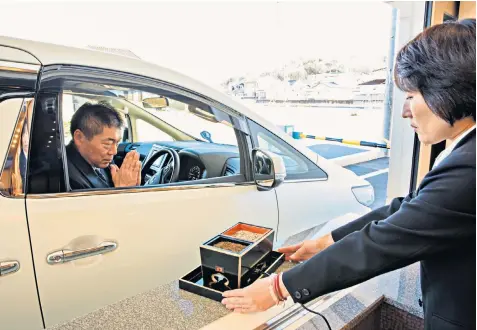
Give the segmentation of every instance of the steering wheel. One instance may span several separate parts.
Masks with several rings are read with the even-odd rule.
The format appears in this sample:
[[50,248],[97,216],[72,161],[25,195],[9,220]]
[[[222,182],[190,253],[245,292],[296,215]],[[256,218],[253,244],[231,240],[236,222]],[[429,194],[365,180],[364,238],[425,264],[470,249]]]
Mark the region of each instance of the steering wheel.
[[179,155],[176,150],[169,148],[165,147],[160,150],[150,157],[143,167],[141,171],[141,182],[144,182],[146,174],[157,159],[161,156],[165,154],[167,155],[164,164],[160,170],[146,182],[145,181],[144,185],[153,185],[177,182],[179,177],[180,167],[180,159]]

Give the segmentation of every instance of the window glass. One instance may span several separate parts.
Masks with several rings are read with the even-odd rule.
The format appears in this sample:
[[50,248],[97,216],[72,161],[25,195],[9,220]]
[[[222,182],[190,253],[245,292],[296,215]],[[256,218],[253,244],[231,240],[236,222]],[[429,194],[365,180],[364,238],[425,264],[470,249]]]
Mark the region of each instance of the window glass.
[[287,172],[286,180],[313,179],[322,179],[327,178],[327,174],[314,163],[291,146],[281,139],[266,129],[262,127],[253,121],[249,121],[249,123],[255,147],[270,151],[282,157],[284,161]]
[[31,139],[29,156],[28,177],[28,187],[27,191],[30,193],[56,193],[66,191],[64,169],[62,160],[63,154],[63,147],[61,143],[61,138],[59,126],[59,98],[57,93],[40,93],[36,101],[34,115],[32,122]]
[[172,137],[151,124],[141,119],[137,119],[136,122],[137,137],[140,142],[163,141],[173,141]]
[[[197,140],[210,143],[232,145],[237,146],[237,140],[230,116],[215,108],[206,104],[190,99],[186,100],[177,95],[170,95],[167,99],[167,105],[160,108],[153,108],[146,103],[150,100],[161,96],[148,93],[144,93],[141,104],[147,112],[178,129]],[[137,131],[142,136],[140,140],[148,141],[152,139],[156,133],[151,131],[151,138]]]
[[11,106],[21,110],[16,123],[4,166],[0,176],[0,191],[3,195],[10,196],[17,196],[23,194],[25,190],[27,160],[28,158],[31,124],[34,101],[32,98],[20,99],[7,100],[0,103],[0,110]]

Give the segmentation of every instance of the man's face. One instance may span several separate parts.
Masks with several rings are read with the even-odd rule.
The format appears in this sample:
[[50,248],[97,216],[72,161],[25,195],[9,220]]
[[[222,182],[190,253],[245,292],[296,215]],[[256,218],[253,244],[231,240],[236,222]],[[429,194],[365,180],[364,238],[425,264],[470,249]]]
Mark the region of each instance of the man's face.
[[99,168],[107,168],[117,153],[117,147],[121,136],[121,132],[120,128],[104,126],[103,131],[99,134],[95,135],[92,139],[88,140],[84,134],[79,130],[74,131],[74,141],[77,148],[80,153],[85,160],[92,165]]

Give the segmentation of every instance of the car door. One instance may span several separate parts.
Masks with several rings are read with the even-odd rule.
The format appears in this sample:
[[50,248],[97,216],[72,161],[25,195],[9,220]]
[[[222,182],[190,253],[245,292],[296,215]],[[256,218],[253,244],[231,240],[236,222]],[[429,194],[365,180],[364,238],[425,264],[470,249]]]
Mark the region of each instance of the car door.
[[276,190],[279,209],[279,225],[277,241],[277,245],[281,245],[291,236],[307,231],[306,235],[299,239],[305,239],[314,232],[308,230],[313,228],[318,229],[327,222],[345,215],[354,215],[355,218],[368,212],[369,208],[359,203],[352,192],[352,183],[355,179],[351,173],[334,164],[328,164],[326,171],[278,136],[254,121],[248,120],[250,132],[254,147],[271,151],[281,156],[284,160],[287,176],[283,184]]
[[[18,50],[0,46],[0,219],[0,329],[42,329],[43,325],[40,305],[38,299],[25,208],[25,195],[24,191],[25,181],[25,161],[28,156],[28,136],[34,92],[37,74],[40,67],[38,62],[29,55]],[[15,62],[21,59],[24,63]]]
[[[116,85],[129,88],[134,85],[150,91],[156,82],[122,73],[83,68],[45,67],[43,74],[33,126],[28,192],[26,202],[40,298],[46,326],[51,326],[85,314],[114,302],[176,280],[200,264],[199,245],[239,221],[250,222],[276,229],[279,222],[275,191],[259,191],[251,180],[243,182],[213,182],[188,185],[158,186],[121,189],[67,191],[64,157],[64,136],[61,113],[63,107],[61,94],[71,88],[65,85],[70,81],[83,90],[88,83],[97,86]],[[79,253],[83,258],[61,262],[61,258]],[[247,148],[240,144],[241,157],[248,157]],[[180,93],[180,86],[175,86],[176,93]],[[239,116],[233,119],[239,122],[243,120]]]

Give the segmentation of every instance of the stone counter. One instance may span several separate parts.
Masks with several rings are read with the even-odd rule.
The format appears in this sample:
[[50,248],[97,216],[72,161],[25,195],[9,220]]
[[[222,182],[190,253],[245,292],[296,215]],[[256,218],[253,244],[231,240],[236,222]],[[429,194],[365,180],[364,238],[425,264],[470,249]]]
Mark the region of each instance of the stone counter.
[[[174,282],[126,299],[93,312],[64,324],[49,328],[49,330],[60,330],[99,329],[104,330],[115,329],[185,329],[190,330],[199,329],[216,321],[231,312],[220,303],[204,297],[179,289],[178,280]],[[277,271],[284,271],[293,266],[291,262],[284,262]]]
[[[207,326],[208,329],[223,329],[225,324],[227,329],[232,324],[240,324],[239,329],[252,329],[261,324],[250,326],[253,315],[234,315],[220,303],[186,291],[180,290],[178,286],[178,280],[147,292],[123,300],[61,325],[49,328],[49,330],[105,329],[183,329],[194,330]],[[419,270],[419,263],[385,274],[351,288],[317,299],[311,305],[325,315],[334,330],[345,328],[359,315],[381,299],[385,299],[386,303],[397,307],[422,320],[423,311],[418,302],[421,297]],[[264,323],[270,319],[276,320],[282,315],[286,315],[289,310],[301,310],[293,322],[288,322],[287,329],[328,329],[321,318],[305,311],[299,305],[293,305],[289,298],[286,310],[278,312],[264,313],[261,317]],[[329,223],[323,227],[317,227],[290,238],[286,241],[284,245],[294,244],[303,240],[320,236],[351,220],[344,217],[333,224]],[[276,272],[284,271],[294,266],[289,262],[284,262]]]

